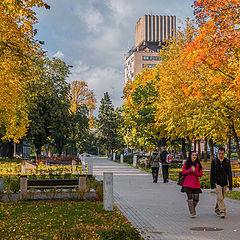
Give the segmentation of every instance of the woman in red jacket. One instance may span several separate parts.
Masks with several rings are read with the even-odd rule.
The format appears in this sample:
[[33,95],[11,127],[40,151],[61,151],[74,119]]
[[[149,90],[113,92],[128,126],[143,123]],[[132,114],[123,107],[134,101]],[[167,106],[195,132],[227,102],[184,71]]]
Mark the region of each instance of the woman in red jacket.
[[196,217],[196,211],[195,209],[199,201],[199,193],[203,193],[202,192],[200,188],[199,177],[203,176],[202,175],[202,166],[198,158],[197,152],[193,151],[192,151],[189,156],[186,162],[184,163],[183,168],[183,175],[185,176],[181,191],[182,192],[186,192],[188,200],[187,200],[190,213],[191,217]]

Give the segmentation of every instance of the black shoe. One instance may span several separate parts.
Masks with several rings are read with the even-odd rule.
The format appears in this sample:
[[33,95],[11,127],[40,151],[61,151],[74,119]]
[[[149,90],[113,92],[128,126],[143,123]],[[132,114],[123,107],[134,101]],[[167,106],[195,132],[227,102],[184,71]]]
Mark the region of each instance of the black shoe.
[[225,217],[225,215],[221,215],[221,218],[224,219]]

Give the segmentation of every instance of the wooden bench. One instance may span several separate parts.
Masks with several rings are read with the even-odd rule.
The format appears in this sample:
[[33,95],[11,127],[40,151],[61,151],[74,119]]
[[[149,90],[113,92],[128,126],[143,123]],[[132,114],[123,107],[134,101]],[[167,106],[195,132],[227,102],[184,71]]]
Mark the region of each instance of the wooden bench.
[[22,160],[21,169],[21,173],[24,174],[29,170],[35,173],[36,173],[37,168],[37,164],[30,161],[24,160],[23,162]]
[[86,190],[86,175],[80,175],[78,179],[27,179],[27,176],[21,176],[20,179],[20,200],[27,200],[28,198],[28,190],[33,189],[39,189],[37,190],[46,189],[54,189],[52,188],[59,189],[63,189],[78,188],[80,192],[85,192]]
[[68,165],[72,165],[72,172],[75,173],[76,173],[76,160],[68,161],[58,161],[52,160],[54,161],[46,160],[46,169],[49,170],[50,168],[50,166],[60,166],[64,165],[64,166]]

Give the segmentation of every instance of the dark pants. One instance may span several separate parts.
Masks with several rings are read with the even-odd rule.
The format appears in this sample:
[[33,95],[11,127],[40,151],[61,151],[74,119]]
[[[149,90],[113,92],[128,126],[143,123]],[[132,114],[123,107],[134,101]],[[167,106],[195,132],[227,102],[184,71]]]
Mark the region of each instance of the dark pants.
[[152,171],[153,181],[155,183],[157,183],[158,179],[159,167],[152,167]]
[[169,165],[162,165],[163,180],[165,182],[169,181],[168,180],[168,178],[169,172],[168,174]]

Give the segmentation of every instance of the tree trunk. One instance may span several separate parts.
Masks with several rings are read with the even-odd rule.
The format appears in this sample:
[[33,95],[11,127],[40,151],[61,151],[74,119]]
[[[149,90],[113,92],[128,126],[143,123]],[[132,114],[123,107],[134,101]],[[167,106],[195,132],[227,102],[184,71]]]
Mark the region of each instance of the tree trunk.
[[189,153],[190,153],[192,149],[192,145],[190,140],[188,136],[187,139],[187,143],[188,149],[187,147],[188,155],[189,157]]
[[58,141],[57,143],[56,141],[56,146],[58,154],[60,157],[62,154],[64,145],[62,141]]
[[207,162],[208,158],[207,149],[207,139],[205,136],[204,145],[204,162]]
[[185,138],[182,138],[182,153],[183,159],[187,159],[186,148]]
[[73,154],[73,140],[71,140],[71,152],[70,152],[72,156]]
[[209,141],[210,149],[210,161],[213,161],[214,159],[214,150],[213,141],[210,137]]
[[[238,159],[240,159],[240,150],[238,137],[236,131],[234,127],[234,125],[231,126],[232,132],[232,133],[236,149],[238,155]],[[230,161],[230,158],[229,159]]]
[[197,143],[195,139],[194,140],[194,150],[196,153],[196,143]]
[[166,146],[166,138],[164,138],[166,137],[162,138],[162,146]]
[[231,149],[231,134],[229,131],[227,138],[227,157],[230,161]]
[[36,146],[36,151],[37,159],[41,158],[41,147],[43,146]]
[[201,143],[200,145],[201,141],[200,143],[201,140],[199,140],[197,141],[198,145],[198,158],[200,162],[201,160]]
[[77,155],[77,152],[76,141],[74,141],[74,155]]

